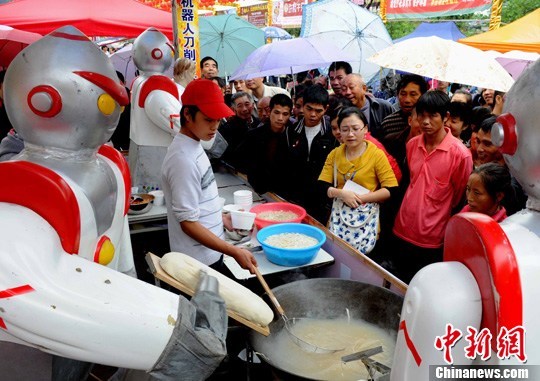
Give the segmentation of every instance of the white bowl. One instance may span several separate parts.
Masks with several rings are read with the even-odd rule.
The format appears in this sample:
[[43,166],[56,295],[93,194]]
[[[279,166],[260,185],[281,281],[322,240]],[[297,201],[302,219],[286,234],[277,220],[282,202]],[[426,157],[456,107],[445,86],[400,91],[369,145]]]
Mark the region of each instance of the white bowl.
[[233,211],[233,210],[240,211],[249,212],[249,209],[244,208],[242,205],[232,204],[228,204],[224,206],[223,207],[223,211],[229,213]]
[[234,229],[247,230],[251,230],[255,221],[256,213],[252,213],[247,211],[232,210],[230,211],[231,215],[232,225]]

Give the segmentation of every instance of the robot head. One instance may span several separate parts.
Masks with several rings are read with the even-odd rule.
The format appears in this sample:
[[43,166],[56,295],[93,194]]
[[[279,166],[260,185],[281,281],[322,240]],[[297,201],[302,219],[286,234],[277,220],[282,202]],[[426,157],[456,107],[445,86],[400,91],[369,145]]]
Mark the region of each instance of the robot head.
[[497,123],[492,128],[492,141],[499,147],[512,174],[519,182],[529,197],[540,199],[540,110],[538,106],[540,102],[540,60],[536,60],[517,80],[506,95],[503,113],[497,119]]
[[95,149],[109,140],[118,122],[122,109],[129,101],[126,90],[117,77],[116,72],[106,55],[79,30],[70,25],[56,30],[24,49],[11,63],[6,73],[4,93],[6,100],[6,110],[15,129],[26,142],[43,147],[75,151],[83,149]]
[[174,51],[173,47],[165,35],[156,29],[154,28],[149,28],[138,36],[133,43],[133,58],[135,65],[140,72],[147,73],[164,73],[172,64],[174,57]]

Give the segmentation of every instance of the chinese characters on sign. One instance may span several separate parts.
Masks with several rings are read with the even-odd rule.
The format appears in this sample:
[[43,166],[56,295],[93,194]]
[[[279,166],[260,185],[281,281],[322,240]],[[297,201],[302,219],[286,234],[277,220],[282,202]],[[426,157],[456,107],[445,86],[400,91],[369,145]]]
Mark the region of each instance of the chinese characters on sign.
[[273,0],[272,3],[272,25],[280,27],[300,27],[302,23],[302,5],[305,4],[314,2],[316,0]]
[[245,19],[252,24],[258,27],[263,27],[269,24],[267,23],[268,15],[268,8],[267,4],[259,4],[243,7],[239,7],[237,12],[239,16]]
[[[445,334],[441,336],[436,337],[434,345],[437,350],[443,351],[444,359],[447,364],[453,364],[452,352],[452,348],[463,336],[468,345],[464,348],[466,358],[475,359],[478,355],[483,362],[491,357],[492,343],[492,334],[486,327],[479,331],[474,328],[469,326],[467,329],[468,333],[464,337],[461,330],[453,328],[452,324],[447,324]],[[525,352],[525,329],[520,325],[509,330],[505,327],[501,327],[496,339],[496,352],[498,359],[507,359],[514,355],[520,362],[524,363],[527,359]]]
[[386,4],[386,14],[388,19],[411,18],[439,17],[442,16],[459,15],[487,10],[491,7],[491,0],[387,0]]
[[179,57],[187,58],[196,62],[200,59],[199,54],[199,39],[198,16],[198,8],[196,0],[174,0],[177,1],[176,12],[178,31],[178,39]]

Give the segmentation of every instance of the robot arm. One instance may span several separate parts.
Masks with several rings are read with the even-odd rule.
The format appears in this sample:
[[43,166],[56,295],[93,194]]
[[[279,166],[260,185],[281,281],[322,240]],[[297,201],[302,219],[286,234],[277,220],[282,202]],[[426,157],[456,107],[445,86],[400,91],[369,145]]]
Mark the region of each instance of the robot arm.
[[180,131],[180,114],[181,105],[177,98],[176,98],[167,91],[159,90],[153,90],[146,99],[144,109],[149,119],[157,126],[163,130],[174,136]]
[[122,273],[130,276],[137,279],[137,275],[133,258],[133,254],[130,236],[128,216],[125,214],[124,219],[123,230],[121,242],[118,248],[119,257],[121,258],[117,270]]
[[[165,353],[205,348],[206,352],[199,352],[198,360],[211,370],[217,366],[224,354],[224,328],[218,325],[211,330],[195,318],[202,313],[209,315],[220,313],[219,307],[223,301],[215,295],[209,295],[206,304],[189,302],[184,298],[87,260],[64,252],[57,234],[47,222],[29,209],[14,204],[0,203],[0,238],[4,243],[0,249],[0,340],[21,341],[50,353],[71,358],[131,369],[152,370]],[[210,341],[215,345],[205,346],[199,343]],[[198,298],[204,300],[205,293]]]
[[[406,294],[401,314],[401,319],[392,366],[391,381],[413,381],[429,379],[429,365],[444,364],[444,354],[435,348],[435,338],[444,335],[447,324],[451,324],[454,328],[466,333],[469,326],[479,329],[482,313],[481,296],[476,280],[466,266],[458,262],[442,262],[427,266],[418,272],[411,281]],[[460,340],[454,347],[452,352],[455,365],[465,365],[473,362],[464,356],[465,340]]]
[[[227,325],[227,319],[225,303],[219,295],[219,285],[218,280],[202,271],[196,293],[192,299],[192,303],[197,307],[194,313],[182,315],[182,321],[179,328],[175,330],[169,344],[152,370],[151,374],[158,379],[165,379],[189,381],[206,380],[223,359],[226,354],[225,340]],[[199,328],[204,329],[214,334],[199,334],[196,340],[192,342],[193,334],[188,334],[196,321]],[[215,353],[202,361],[200,354],[206,352],[207,347],[216,348]],[[183,342],[182,347],[178,348],[177,342]],[[211,363],[215,364],[209,367]]]

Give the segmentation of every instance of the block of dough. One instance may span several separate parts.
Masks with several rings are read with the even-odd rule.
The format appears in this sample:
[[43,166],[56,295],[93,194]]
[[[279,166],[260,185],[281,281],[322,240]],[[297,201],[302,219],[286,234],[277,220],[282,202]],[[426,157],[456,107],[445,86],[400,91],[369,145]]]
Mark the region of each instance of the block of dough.
[[175,252],[171,252],[164,255],[159,262],[164,271],[177,280],[194,290],[198,285],[200,270],[204,270],[208,274],[217,278],[219,285],[219,293],[224,300],[227,308],[248,320],[263,327],[267,326],[274,319],[274,314],[272,310],[264,301],[264,300],[247,288],[197,260],[185,254]]

